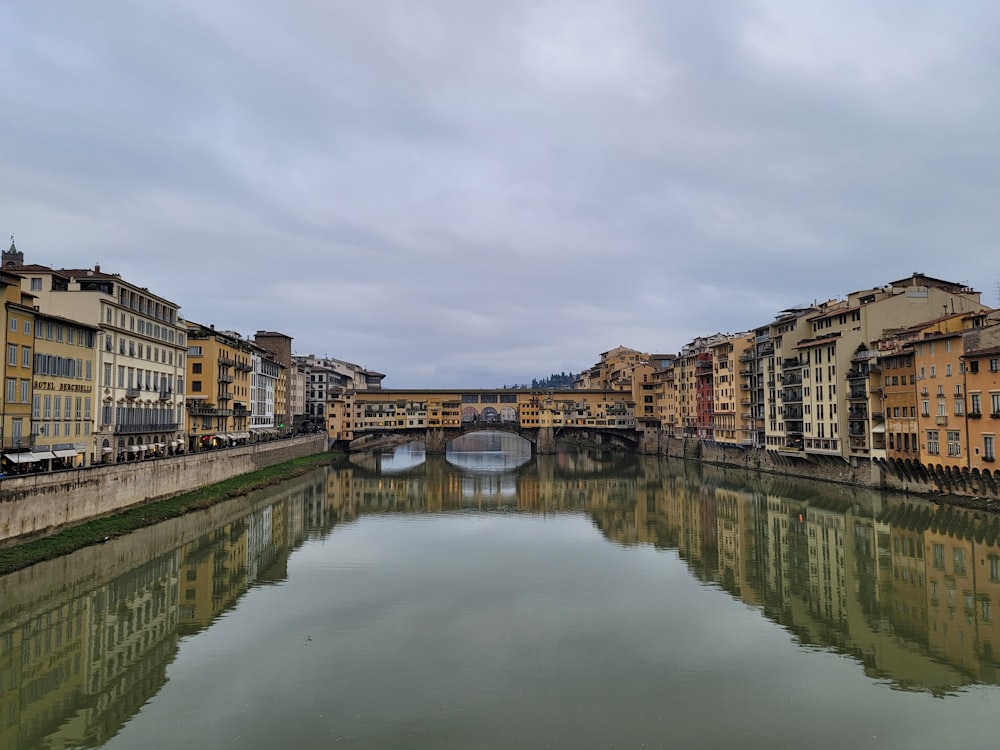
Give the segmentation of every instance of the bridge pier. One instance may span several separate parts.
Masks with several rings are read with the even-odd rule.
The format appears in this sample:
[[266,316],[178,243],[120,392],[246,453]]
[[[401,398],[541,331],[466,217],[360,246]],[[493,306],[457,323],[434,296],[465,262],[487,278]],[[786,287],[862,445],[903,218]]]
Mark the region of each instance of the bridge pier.
[[424,439],[425,451],[427,455],[444,455],[446,452],[446,448],[449,438],[446,436],[443,428],[428,428]]
[[556,453],[556,441],[553,428],[549,427],[538,428],[537,437],[534,447],[536,455],[552,455]]

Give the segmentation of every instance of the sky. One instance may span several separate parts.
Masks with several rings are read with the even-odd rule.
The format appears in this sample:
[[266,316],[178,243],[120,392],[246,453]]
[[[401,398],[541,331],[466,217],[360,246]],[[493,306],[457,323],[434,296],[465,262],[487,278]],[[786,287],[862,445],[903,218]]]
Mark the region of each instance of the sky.
[[498,387],[589,367],[618,344],[657,353],[676,352],[695,336],[747,330],[770,321],[781,310],[921,273],[974,286],[988,305],[999,306],[1000,193],[1000,4],[991,1],[849,0],[845,2],[633,0],[288,0],[35,2],[0,3],[0,236],[13,235],[28,264],[103,268],[179,304],[185,318],[250,335],[262,328],[292,335],[294,353],[337,357],[385,374],[384,387]]

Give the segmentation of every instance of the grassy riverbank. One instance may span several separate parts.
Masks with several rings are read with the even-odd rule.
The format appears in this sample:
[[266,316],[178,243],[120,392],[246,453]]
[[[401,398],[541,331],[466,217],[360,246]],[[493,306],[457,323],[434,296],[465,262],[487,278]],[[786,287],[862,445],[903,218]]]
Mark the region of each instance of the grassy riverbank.
[[218,503],[303,474],[321,465],[337,461],[342,457],[338,454],[322,453],[289,461],[159,501],[138,505],[116,514],[92,520],[80,525],[65,529],[53,535],[12,547],[0,549],[0,575],[67,554],[87,546],[104,542],[111,538],[191,512],[207,508]]

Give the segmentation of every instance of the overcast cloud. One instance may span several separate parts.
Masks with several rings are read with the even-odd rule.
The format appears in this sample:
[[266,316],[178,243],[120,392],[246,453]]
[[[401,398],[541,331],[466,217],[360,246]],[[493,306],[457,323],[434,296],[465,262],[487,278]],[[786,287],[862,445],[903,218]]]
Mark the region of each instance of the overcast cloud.
[[180,304],[185,318],[248,334],[265,327],[292,335],[296,352],[336,356],[388,374],[384,386],[497,386],[586,367],[618,343],[656,353],[675,351],[694,336],[755,327],[785,307],[877,285],[918,272],[974,285],[989,305],[997,305],[1000,173],[999,5],[994,2],[684,2],[636,0],[399,0],[378,2],[219,0],[95,2],[11,2],[0,5],[0,231],[12,232],[27,261],[57,266],[101,266]]

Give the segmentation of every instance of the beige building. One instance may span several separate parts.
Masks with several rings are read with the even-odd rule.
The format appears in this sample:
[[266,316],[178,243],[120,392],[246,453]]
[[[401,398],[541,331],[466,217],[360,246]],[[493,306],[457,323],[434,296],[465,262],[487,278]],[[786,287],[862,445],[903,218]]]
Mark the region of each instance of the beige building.
[[185,358],[187,347],[186,332],[178,316],[178,305],[97,266],[84,269],[53,269],[39,265],[11,265],[5,253],[5,267],[22,277],[22,290],[34,296],[40,309],[51,315],[80,322],[98,329],[96,344],[97,363],[95,375],[99,389],[99,402],[94,404],[93,451],[100,461],[131,460],[180,447],[186,443],[184,405]]
[[785,389],[787,410],[789,387],[788,371],[800,369],[803,424],[803,448],[806,453],[839,456],[846,459],[869,455],[852,448],[851,437],[871,428],[849,426],[851,404],[864,404],[871,410],[871,393],[865,379],[854,379],[857,352],[873,349],[887,331],[934,319],[942,309],[967,314],[986,309],[980,302],[980,293],[960,284],[915,274],[909,278],[892,282],[884,286],[855,292],[839,303],[826,305],[823,310],[806,318],[812,330],[809,338],[801,340],[795,348],[795,357],[785,357]]

